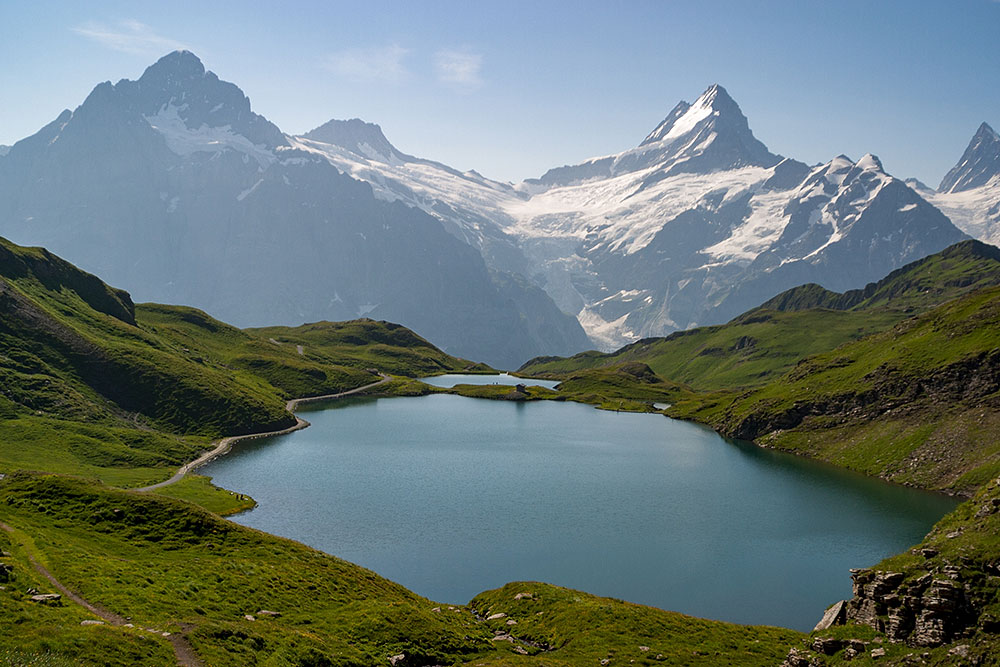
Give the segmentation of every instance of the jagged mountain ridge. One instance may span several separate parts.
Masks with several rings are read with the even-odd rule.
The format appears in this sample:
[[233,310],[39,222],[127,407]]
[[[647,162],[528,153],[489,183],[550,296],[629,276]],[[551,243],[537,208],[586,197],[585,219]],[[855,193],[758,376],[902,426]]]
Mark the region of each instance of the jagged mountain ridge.
[[[855,163],[843,155],[815,168],[769,153],[751,132],[745,116],[720,86],[711,86],[693,105],[681,104],[637,148],[603,160],[617,166],[609,178],[569,180],[535,193],[520,209],[514,232],[545,269],[544,281],[563,285],[555,300],[566,310],[574,289],[584,327],[608,349],[633,340],[699,325],[723,322],[783,290],[804,282],[816,282],[836,291],[858,287],[892,269],[965,238],[961,232],[899,180],[887,175],[876,157],[868,155]],[[568,262],[550,251],[556,240],[576,240],[569,281],[551,275],[564,270]],[[636,159],[653,151],[657,157],[647,161]]]
[[980,126],[956,165],[946,175],[936,191],[915,180],[907,181],[922,196],[941,210],[963,231],[973,237],[995,245],[1000,244],[1000,137],[985,121]]
[[480,249],[488,263],[498,263],[496,249],[547,291],[564,312],[576,314],[594,343],[607,350],[636,339],[703,324],[723,322],[783,290],[809,281],[840,291],[860,287],[891,270],[966,238],[951,222],[904,183],[886,173],[874,155],[855,162],[843,155],[815,168],[772,153],[753,134],[738,105],[722,86],[712,85],[693,103],[681,102],[632,150],[550,170],[513,187],[405,155],[406,163],[388,159],[385,151],[358,156],[345,139],[313,134],[298,138],[305,148],[322,154],[340,169],[372,183],[377,196],[418,206],[448,223],[450,231]]
[[139,80],[100,84],[75,111],[66,111],[36,134],[15,144],[0,165],[0,231],[17,242],[43,245],[116,284],[125,285],[140,299],[195,304],[239,325],[299,324],[304,321],[352,319],[363,315],[403,323],[448,351],[503,367],[513,367],[541,349],[577,350],[588,344],[579,323],[559,311],[541,289],[519,280],[495,279],[476,250],[447,233],[439,220],[416,209],[374,197],[371,186],[341,173],[329,161],[251,111],[249,100],[235,85],[219,80],[190,52],[174,52],[148,68]]
[[[438,220],[462,246],[472,246],[494,272],[491,293],[516,311],[519,303],[545,304],[523,290],[543,289],[561,310],[576,317],[595,343],[606,350],[638,338],[725,320],[795,284],[814,281],[837,291],[858,287],[889,270],[962,239],[963,235],[905,184],[887,175],[874,155],[855,162],[842,156],[816,168],[771,153],[753,134],[737,103],[717,84],[691,104],[682,102],[632,150],[549,171],[543,177],[512,186],[396,150],[378,126],[359,120],[331,121],[300,137],[266,135],[259,143],[229,141],[233,125],[210,126],[212,108],[175,95],[146,104],[133,132],[159,132],[170,153],[200,166],[168,169],[175,180],[186,168],[190,188],[209,168],[215,177],[227,171],[240,172],[238,189],[228,188],[238,204],[218,236],[242,233],[235,220],[262,214],[255,203],[269,187],[284,192],[269,205],[268,217],[282,219],[294,208],[337,210],[339,196],[313,202],[291,185],[287,169],[339,171],[366,182],[377,200],[415,208]],[[467,348],[455,348],[419,322],[402,320],[431,312],[409,307],[413,300],[382,295],[393,288],[386,282],[354,293],[337,291],[284,309],[278,321],[293,322],[314,311],[329,319],[369,315],[402,321],[451,351],[475,357]],[[490,327],[526,327],[533,346],[587,346],[570,320],[549,308],[542,321],[524,313],[491,320]],[[358,273],[356,239],[340,239],[354,272],[334,277],[327,266],[317,269],[324,282],[341,285]],[[141,209],[176,213],[186,204],[166,186]],[[90,248],[98,263],[84,265],[142,293],[130,275],[115,275],[97,248]],[[72,118],[65,114],[35,137],[56,147]],[[243,288],[265,291],[272,302],[296,290],[245,277]],[[121,239],[88,235],[75,241],[114,247]],[[522,272],[529,281],[497,280],[498,271]],[[200,302],[229,319],[249,323],[215,303]],[[239,259],[245,266],[269,263],[265,256]],[[120,170],[128,177],[147,165],[130,163]],[[162,234],[166,224],[153,224],[141,234]],[[156,295],[159,300],[185,301],[184,295]],[[268,243],[288,243],[268,229]],[[495,302],[474,310],[479,315],[500,306]],[[442,297],[437,305],[461,319]],[[73,225],[65,225],[56,236],[72,235]],[[259,232],[268,223],[257,219],[252,228]],[[183,234],[196,237],[207,232],[200,228]],[[169,276],[165,282],[180,283],[184,276]],[[52,245],[51,239],[22,238]],[[383,265],[401,262],[382,256]],[[313,228],[306,223],[293,236]],[[386,311],[387,303],[403,315]]]
[[615,155],[592,159],[578,165],[562,167],[550,170],[537,180],[529,179],[525,183],[544,187],[565,186],[599,178],[610,178],[621,174],[656,167],[649,177],[652,182],[680,173],[703,173],[751,166],[770,167],[781,161],[780,157],[770,153],[766,147],[754,137],[745,118],[736,103],[722,86],[715,84],[708,89],[692,104],[681,101],[655,129],[634,149]]
[[1000,137],[985,121],[980,126],[957,165],[946,174],[938,188],[940,192],[951,193],[969,190],[984,185],[1000,173]]

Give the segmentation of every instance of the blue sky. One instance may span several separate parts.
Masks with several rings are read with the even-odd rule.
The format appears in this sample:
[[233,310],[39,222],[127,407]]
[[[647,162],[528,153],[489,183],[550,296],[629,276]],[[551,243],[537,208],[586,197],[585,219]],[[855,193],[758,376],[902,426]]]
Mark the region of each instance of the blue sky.
[[814,164],[844,153],[855,159],[870,151],[880,156],[887,170],[900,177],[916,176],[934,187],[956,161],[981,121],[1000,129],[1000,3],[995,0],[907,1],[699,1],[449,2],[441,0],[398,2],[138,2],[36,2],[0,2],[0,143],[9,144],[36,131],[65,108],[75,108],[99,81],[139,77],[145,67],[170,50],[187,47],[222,78],[240,85],[258,111],[287,132],[302,133],[330,119],[357,117],[379,124],[400,150],[508,181],[538,176],[548,168],[634,147],[681,99],[692,101],[713,82],[723,84],[740,105],[756,135],[773,151]]

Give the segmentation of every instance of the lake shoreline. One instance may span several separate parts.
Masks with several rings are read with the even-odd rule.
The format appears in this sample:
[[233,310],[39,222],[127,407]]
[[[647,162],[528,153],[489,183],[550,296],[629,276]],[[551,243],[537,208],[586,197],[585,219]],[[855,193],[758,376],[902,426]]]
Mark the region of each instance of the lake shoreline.
[[[236,488],[248,493],[257,499],[260,504],[253,512],[239,516],[236,522],[274,533],[276,529],[278,534],[298,540],[324,551],[336,554],[341,557],[369,568],[433,599],[463,600],[486,587],[492,587],[509,581],[527,579],[538,579],[553,582],[572,588],[599,592],[604,595],[608,595],[666,609],[675,609],[682,608],[686,613],[708,618],[726,618],[729,622],[748,623],[765,623],[804,628],[800,618],[798,623],[788,622],[780,623],[776,621],[753,616],[739,618],[709,611],[701,611],[687,607],[680,607],[676,604],[672,604],[669,598],[653,599],[647,594],[639,592],[632,593],[606,586],[598,586],[583,580],[568,579],[560,574],[537,574],[531,570],[505,572],[504,574],[492,574],[484,579],[474,579],[474,585],[468,586],[468,594],[443,595],[435,589],[416,583],[406,576],[402,576],[392,569],[392,560],[407,560],[403,558],[387,558],[388,566],[360,557],[342,541],[335,543],[325,543],[300,534],[262,524],[267,519],[266,515],[275,509],[272,504],[277,502],[276,497],[260,491],[255,486],[237,481],[218,473],[218,468],[214,466],[213,470],[207,472],[215,476],[218,483],[229,488]],[[293,449],[305,449],[312,452],[312,456],[308,459],[308,469],[324,465],[315,456],[333,445],[328,444],[318,445],[314,442],[323,439],[324,430],[335,421],[337,432],[347,428],[343,410],[363,409],[370,415],[366,423],[372,425],[376,420],[376,413],[379,421],[384,421],[385,411],[390,405],[396,406],[396,401],[385,403],[374,401],[370,403],[358,404],[354,402],[349,406],[335,407],[325,419],[327,425],[323,424],[324,418],[314,419],[314,429],[319,421],[321,432],[312,433],[313,429],[296,435],[299,444],[291,445]],[[303,482],[297,478],[301,472],[290,472],[291,468],[279,468],[279,460],[284,458],[279,450],[267,455],[267,463],[257,463],[256,468],[269,470],[268,477],[279,477],[282,488],[287,488],[290,480],[294,479],[294,490],[291,497],[287,498],[285,504],[289,506],[289,512],[292,505],[302,507],[302,503],[306,503],[308,512],[315,513],[320,508],[328,506],[338,507],[340,515],[346,510],[345,499],[352,496],[347,495],[340,499],[323,499],[319,491],[306,492],[303,488]],[[472,512],[469,499],[477,495],[492,493],[497,500],[492,507],[482,509],[482,521],[488,523],[496,523],[499,516],[505,516],[509,513],[514,514],[519,511],[518,506],[522,503],[546,504],[542,500],[531,501],[531,495],[523,497],[523,490],[506,492],[491,489],[486,479],[480,479],[478,485],[472,483],[464,493],[459,491],[463,486],[454,487],[454,480],[444,486],[450,490],[446,493],[457,493],[466,500],[462,501],[463,512]],[[802,464],[792,463],[793,467],[800,467],[805,463],[807,468],[822,472],[815,484],[819,486],[827,485],[826,481],[831,473],[837,476],[841,476],[862,484],[862,486],[873,483],[883,489],[882,493],[900,493],[891,489],[904,489],[896,485],[886,485],[884,481],[871,478],[834,466],[802,457],[790,457],[756,448],[751,448],[757,454],[750,454],[748,460],[746,447],[738,451],[728,445],[722,450],[728,451],[730,458],[743,459],[750,461],[757,460],[767,461],[773,459],[775,454],[788,461],[802,461]],[[864,557],[845,559],[844,563],[831,571],[835,574],[823,576],[833,579],[835,584],[841,589],[840,596],[849,593],[849,581],[846,575],[848,568],[866,564],[872,564],[883,557],[895,553],[897,549],[919,541],[936,519],[941,516],[953,506],[953,502],[947,502],[948,507],[928,519],[926,524],[917,531],[913,532],[906,538],[898,542],[895,546]],[[587,423],[605,423],[614,431],[618,431],[623,423],[613,412],[591,411],[590,405],[576,401],[569,402],[564,406],[558,408],[550,402],[541,401],[535,403],[535,409],[546,405],[551,407],[544,412],[552,418],[559,420],[555,415],[563,415],[562,411],[572,403],[576,403],[581,407],[576,411],[571,410],[563,419],[573,422],[583,420]],[[499,469],[495,471],[497,475],[516,475],[524,478],[524,483],[529,491],[533,488],[544,488],[549,482],[551,475],[539,477],[530,471],[542,468],[533,464],[529,454],[533,448],[526,440],[524,453],[518,455],[517,464],[508,473],[504,473]],[[673,420],[676,428],[698,434],[695,437],[707,442],[716,442],[721,439],[712,429],[696,423]],[[527,411],[520,410],[520,406],[510,404],[505,408],[492,408],[490,403],[473,411],[476,415],[488,414],[499,409],[510,418],[527,419],[535,412],[534,408]],[[420,416],[426,413],[433,414],[436,408],[432,405],[420,402],[404,409],[413,411],[407,427],[411,431],[416,428],[414,420],[429,419],[431,416]],[[398,478],[392,482],[397,487],[391,493],[400,494],[407,488],[406,476],[420,474],[411,462],[411,467],[399,469]],[[801,611],[812,621],[817,620],[822,613],[822,607],[836,600],[823,598],[819,601],[808,605],[808,610]],[[523,526],[530,526],[535,519],[526,518],[519,524],[520,528],[516,529],[511,528],[511,535],[516,536],[514,547],[519,539],[531,541],[530,534],[524,532]],[[671,486],[660,479],[648,479],[644,481],[648,494],[655,494],[658,486]],[[934,493],[918,490],[909,489],[910,492],[920,491],[921,502],[941,502],[937,499],[950,500]],[[335,476],[324,478],[322,487],[350,485],[350,480],[342,480]],[[652,433],[662,433],[667,426],[660,420],[651,420],[646,426]],[[366,526],[380,525],[378,533],[390,533],[390,529],[383,525],[376,516],[371,516],[365,521]],[[255,446],[250,454],[241,448],[243,454],[258,457],[260,452],[272,448],[273,444],[269,443]],[[544,520],[545,525],[571,524],[586,525],[585,520],[582,524],[580,520],[564,521],[552,518]],[[723,550],[732,548],[739,544],[739,539],[728,539],[712,550]],[[808,524],[818,525],[828,521],[825,509],[816,515]],[[445,398],[451,395],[458,399],[463,397],[460,393],[448,391],[433,391],[428,393]],[[423,559],[433,561],[433,557],[428,555],[420,556],[420,549],[414,548],[407,559]],[[645,522],[654,535],[659,529],[652,529],[652,519],[631,519],[625,523],[631,522],[637,525]],[[382,513],[390,516],[400,512],[410,511],[407,505],[395,508],[385,509]],[[521,498],[517,505],[509,507],[500,499],[515,495]],[[580,477],[578,483],[581,488],[590,483],[583,481],[590,479],[595,475],[606,474],[606,470],[600,473],[596,472]],[[351,466],[350,461],[356,460],[350,456],[345,457],[338,455],[340,461],[336,467]],[[759,508],[755,514],[759,517],[764,517],[773,512],[766,505]],[[693,516],[705,511],[703,507],[693,508],[688,511],[676,511]],[[438,517],[440,523],[453,523],[448,514],[442,514]],[[379,464],[388,468],[394,464],[395,458],[391,457]],[[473,434],[465,438],[471,442],[480,442],[484,439]],[[674,501],[663,500],[660,505],[666,507],[675,505]],[[407,530],[418,532],[427,528],[414,525]],[[339,525],[334,531],[341,535],[347,528]],[[423,500],[414,499],[412,505],[423,507]],[[230,458],[228,461],[219,463],[228,467],[236,461]],[[704,474],[693,475],[697,478],[705,478],[709,475],[707,467]],[[350,432],[353,438],[364,438],[364,434]],[[634,475],[627,477],[629,485],[635,485]],[[882,532],[882,528],[873,528],[862,532]],[[761,496],[759,492],[746,491],[748,496]],[[440,417],[436,423],[445,423],[452,420]],[[476,473],[469,471],[461,476],[473,477]],[[467,548],[467,540],[460,542],[462,550]],[[461,460],[466,455],[456,452],[457,460]],[[607,556],[609,562],[616,562],[616,557]],[[318,417],[328,410],[320,410],[315,413]],[[635,430],[630,426],[625,429],[629,434]],[[707,572],[700,576],[705,579],[711,578]],[[608,451],[615,451],[622,446],[616,445]],[[376,535],[366,539],[379,540],[380,536]],[[365,489],[355,489],[355,493],[362,494]],[[569,456],[570,452],[560,453],[563,458]],[[565,540],[569,543],[575,538],[568,536]],[[588,547],[580,545],[580,551],[586,551]],[[478,557],[469,556],[469,560],[477,560]],[[463,406],[462,411],[468,410],[468,406]],[[507,417],[500,421],[506,424]],[[872,501],[871,508],[878,504]],[[855,530],[853,526],[847,534]],[[383,440],[392,440],[389,436]],[[590,414],[596,419],[589,419]],[[496,465],[495,460],[489,465]],[[815,471],[808,474],[815,476]],[[620,418],[628,418],[625,414]],[[843,577],[839,576],[842,569]],[[645,436],[635,436],[641,439]],[[512,548],[509,543],[506,548]],[[455,565],[456,570],[461,565]],[[773,606],[779,606],[777,601]],[[480,421],[485,417],[479,416]],[[375,407],[380,403],[382,407]],[[370,430],[369,426],[363,430]],[[714,464],[708,468],[715,468]],[[598,493],[596,487],[593,492]],[[287,495],[288,491],[281,491]],[[402,539],[397,535],[395,539]],[[391,407],[394,412],[396,407]],[[641,471],[636,473],[641,476]],[[365,528],[370,533],[371,529]],[[306,497],[311,499],[306,501]]]

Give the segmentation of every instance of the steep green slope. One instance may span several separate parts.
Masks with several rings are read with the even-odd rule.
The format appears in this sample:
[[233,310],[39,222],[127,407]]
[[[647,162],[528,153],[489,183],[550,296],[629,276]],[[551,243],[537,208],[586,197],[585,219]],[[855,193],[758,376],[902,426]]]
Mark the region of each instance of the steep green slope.
[[891,307],[898,310],[925,310],[930,305],[939,304],[973,290],[1000,284],[1000,249],[975,240],[968,240],[956,244],[940,252],[897,269],[878,282],[868,284],[865,288],[849,291],[842,294],[829,291],[816,284],[809,284],[787,290],[761,305],[759,309],[788,311],[821,308],[837,310],[869,310],[881,307]]
[[[212,437],[281,429],[296,423],[284,406],[289,398],[336,393],[378,380],[372,369],[412,375],[475,367],[471,363],[448,356],[401,326],[367,320],[283,329],[265,334],[239,330],[192,308],[151,304],[134,306],[129,296],[42,249],[20,247],[0,238],[0,471],[31,469],[90,475],[119,486],[139,486],[169,476],[167,471],[196,456]],[[294,339],[278,342],[276,334]]]
[[702,396],[679,402],[672,413],[710,423],[726,434],[805,454],[883,478],[929,488],[968,493],[1000,472],[1000,363],[1000,287],[979,290],[903,322],[889,330],[804,360],[777,380],[728,400],[708,401]]
[[0,248],[0,350],[0,378],[6,400],[34,413],[120,426],[136,419],[142,424],[174,432],[210,435],[247,432],[259,426],[281,428],[295,422],[262,381],[184,355],[167,342],[137,324],[129,295],[102,285],[98,279],[41,250],[19,248],[5,241]]
[[646,363],[661,377],[702,391],[762,385],[784,373],[803,358],[889,328],[908,317],[980,288],[1000,284],[1000,250],[976,241],[965,241],[893,272],[882,281],[839,295],[812,284],[789,290],[724,325],[706,327],[675,333],[663,338],[644,339],[612,353],[585,352],[569,358],[538,358],[525,364],[518,372],[530,376],[558,377],[569,372],[635,361]]

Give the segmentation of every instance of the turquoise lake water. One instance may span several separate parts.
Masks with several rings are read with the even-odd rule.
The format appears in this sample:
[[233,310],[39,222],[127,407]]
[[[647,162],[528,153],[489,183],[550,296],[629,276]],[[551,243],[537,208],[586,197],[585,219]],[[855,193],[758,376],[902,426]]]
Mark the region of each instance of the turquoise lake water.
[[236,522],[300,541],[366,567],[440,603],[465,603],[477,593],[516,580],[538,580],[708,618],[811,630],[828,604],[851,596],[849,568],[869,566],[916,543],[956,502],[949,498],[891,485],[805,459],[726,441],[706,428],[656,415],[607,412],[575,403],[487,401],[447,395],[425,397],[345,400],[300,412],[313,426],[286,436],[248,442],[201,470],[221,486],[253,495],[259,507],[234,518]]

